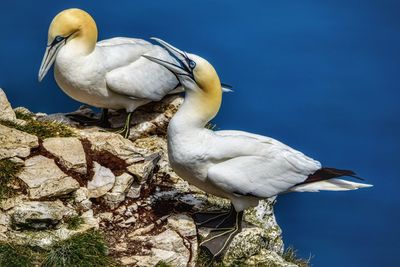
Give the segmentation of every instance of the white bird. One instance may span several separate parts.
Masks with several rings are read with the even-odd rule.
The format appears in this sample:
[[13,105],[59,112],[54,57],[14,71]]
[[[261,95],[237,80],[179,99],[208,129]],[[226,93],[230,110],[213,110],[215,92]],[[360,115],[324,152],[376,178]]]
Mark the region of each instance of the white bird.
[[[98,33],[95,21],[89,14],[82,10],[74,8],[65,10],[56,15],[50,25],[48,33],[48,43],[38,76],[40,82],[55,62],[54,74],[56,82],[67,95],[76,100],[103,109],[102,117],[100,121],[102,126],[108,127],[107,113],[108,109],[125,109],[128,114],[124,128],[120,131],[125,137],[129,137],[129,132],[132,112],[138,107],[152,101],[159,101],[167,94],[180,92],[183,90],[175,76],[163,67],[140,57],[145,54],[173,62],[177,62],[165,49],[140,39],[118,37],[97,42]],[[84,119],[76,116],[73,119],[86,123],[92,122],[88,118]]]
[[241,131],[212,131],[204,127],[217,113],[221,105],[222,93],[219,77],[211,64],[197,55],[186,53],[159,39],[154,38],[180,61],[180,65],[149,56],[143,56],[165,67],[176,75],[185,89],[186,94],[184,102],[170,122],[168,129],[168,152],[170,163],[176,173],[190,183],[207,192],[217,196],[230,199],[232,204],[231,212],[216,214],[196,214],[195,219],[200,226],[214,228],[214,233],[200,244],[207,249],[215,256],[220,255],[235,235],[241,231],[241,223],[243,212],[247,208],[256,206],[260,200],[288,192],[317,192],[321,190],[352,190],[372,186],[367,184],[357,183],[337,178],[343,176],[349,176],[356,177],[354,172],[350,171],[331,168],[323,168],[319,162],[288,146],[272,138]]

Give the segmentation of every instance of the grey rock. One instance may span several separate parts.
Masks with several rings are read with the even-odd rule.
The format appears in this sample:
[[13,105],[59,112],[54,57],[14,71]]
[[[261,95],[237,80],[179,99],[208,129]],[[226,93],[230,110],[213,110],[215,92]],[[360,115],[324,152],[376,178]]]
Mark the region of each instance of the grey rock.
[[16,120],[16,116],[8,100],[4,91],[0,88],[0,120],[3,120],[12,121]]
[[107,204],[112,208],[114,208],[118,206],[122,201],[124,201],[126,195],[133,181],[133,176],[127,173],[123,173],[122,175],[116,177],[114,185],[110,192],[107,192],[104,197],[104,200],[105,198]]
[[114,184],[115,180],[115,176],[110,169],[107,168],[102,166],[98,163],[94,161],[94,175],[91,181],[89,181],[87,185],[88,193],[88,197],[91,198],[97,198],[104,195],[110,190],[111,190]]
[[88,197],[89,193],[87,188],[85,187],[81,187],[75,191],[74,194],[74,201],[77,203],[79,203],[87,199],[88,199]]
[[153,172],[155,167],[157,166],[157,162],[158,162],[160,158],[158,154],[153,154],[152,156],[146,157],[144,161],[140,162],[138,162],[127,167],[127,170],[137,178],[135,179],[141,183],[145,183],[149,177]]
[[118,157],[125,160],[129,164],[131,164],[138,161],[143,160],[143,156],[133,144],[130,140],[124,138],[119,134],[108,132],[102,132],[94,130],[90,131],[85,129],[79,132],[82,138],[86,138],[92,144],[91,148],[96,151],[100,151],[105,150]]
[[[162,261],[173,266],[180,267],[193,266],[195,265],[188,265],[190,257],[190,251],[185,245],[184,241],[177,232],[167,229],[167,230],[155,236],[136,236],[132,238],[133,241],[145,243],[152,247],[145,255],[134,255],[130,257],[130,262],[138,266],[155,266],[158,262]],[[127,263],[129,259],[122,259]]]
[[10,214],[12,218],[13,225],[16,227],[30,228],[37,229],[44,229],[55,226],[62,220],[64,216],[71,216],[76,214],[75,210],[74,210],[63,205],[61,201],[31,201],[22,203],[13,208]]
[[11,128],[9,128],[0,124],[0,160],[6,158],[17,157],[24,158],[29,156],[31,149],[39,146],[38,139],[37,137],[27,133]]
[[79,183],[75,180],[60,170],[53,160],[40,155],[30,158],[25,161],[25,165],[22,171],[17,176],[22,180],[28,185],[30,198],[34,199],[38,199],[44,197],[48,197],[59,196],[64,195],[70,193],[79,188]]
[[87,174],[87,169],[85,152],[81,143],[78,138],[72,137],[55,137],[53,138],[48,138],[43,141],[43,145],[46,150],[55,156],[60,159],[60,164],[69,170],[72,170],[82,174]]

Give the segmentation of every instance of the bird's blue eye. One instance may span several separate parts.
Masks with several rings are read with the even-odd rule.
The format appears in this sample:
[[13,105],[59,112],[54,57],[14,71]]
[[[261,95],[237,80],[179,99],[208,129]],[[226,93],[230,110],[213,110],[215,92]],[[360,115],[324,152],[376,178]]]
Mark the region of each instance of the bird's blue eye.
[[56,36],[55,39],[56,42],[61,42],[64,38],[61,36]]
[[191,69],[194,69],[196,65],[196,63],[194,61],[190,60],[189,65]]

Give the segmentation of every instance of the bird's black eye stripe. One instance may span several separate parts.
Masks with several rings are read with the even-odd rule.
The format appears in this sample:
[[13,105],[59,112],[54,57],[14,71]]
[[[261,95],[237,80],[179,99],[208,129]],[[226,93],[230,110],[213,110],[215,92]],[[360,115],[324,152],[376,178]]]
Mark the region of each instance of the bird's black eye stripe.
[[65,38],[61,36],[60,36],[56,36],[55,40],[58,42],[60,42]]
[[56,36],[53,41],[50,45],[51,46],[53,46],[62,41],[66,38],[61,36]]

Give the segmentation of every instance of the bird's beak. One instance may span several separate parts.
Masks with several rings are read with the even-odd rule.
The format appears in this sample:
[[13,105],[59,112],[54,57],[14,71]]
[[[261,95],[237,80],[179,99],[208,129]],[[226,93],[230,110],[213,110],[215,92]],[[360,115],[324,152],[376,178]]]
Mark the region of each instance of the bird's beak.
[[163,66],[172,72],[176,75],[186,75],[192,77],[192,75],[183,68],[180,66],[176,65],[173,63],[160,59],[150,56],[146,55],[142,55],[142,56],[151,61]]
[[185,75],[191,77],[193,80],[193,76],[192,72],[189,67],[188,63],[189,59],[185,52],[182,51],[176,48],[162,40],[157,38],[151,38],[159,43],[171,54],[175,57],[180,65],[180,66],[170,62],[150,56],[146,55],[141,55],[144,57],[158,64],[163,66],[178,76],[181,75]]
[[176,57],[186,70],[190,71],[189,64],[189,59],[186,53],[186,52],[183,51],[160,39],[158,38],[153,37],[149,38],[157,42],[162,46],[170,53],[175,57]]
[[41,82],[43,78],[44,78],[48,71],[50,69],[56,58],[56,56],[59,50],[64,44],[64,42],[59,42],[59,43],[48,45],[46,48],[46,50],[39,70],[38,77],[39,82]]
[[[186,52],[183,51],[162,40],[158,38],[152,37],[151,39],[156,41],[162,46],[171,54],[177,59],[181,66],[176,65],[172,63],[146,55],[142,56],[146,58],[167,68],[176,75],[184,75],[189,76],[193,81],[194,79],[193,72],[189,65],[190,60]],[[221,87],[223,92],[233,92],[232,86],[222,83],[221,82]]]

